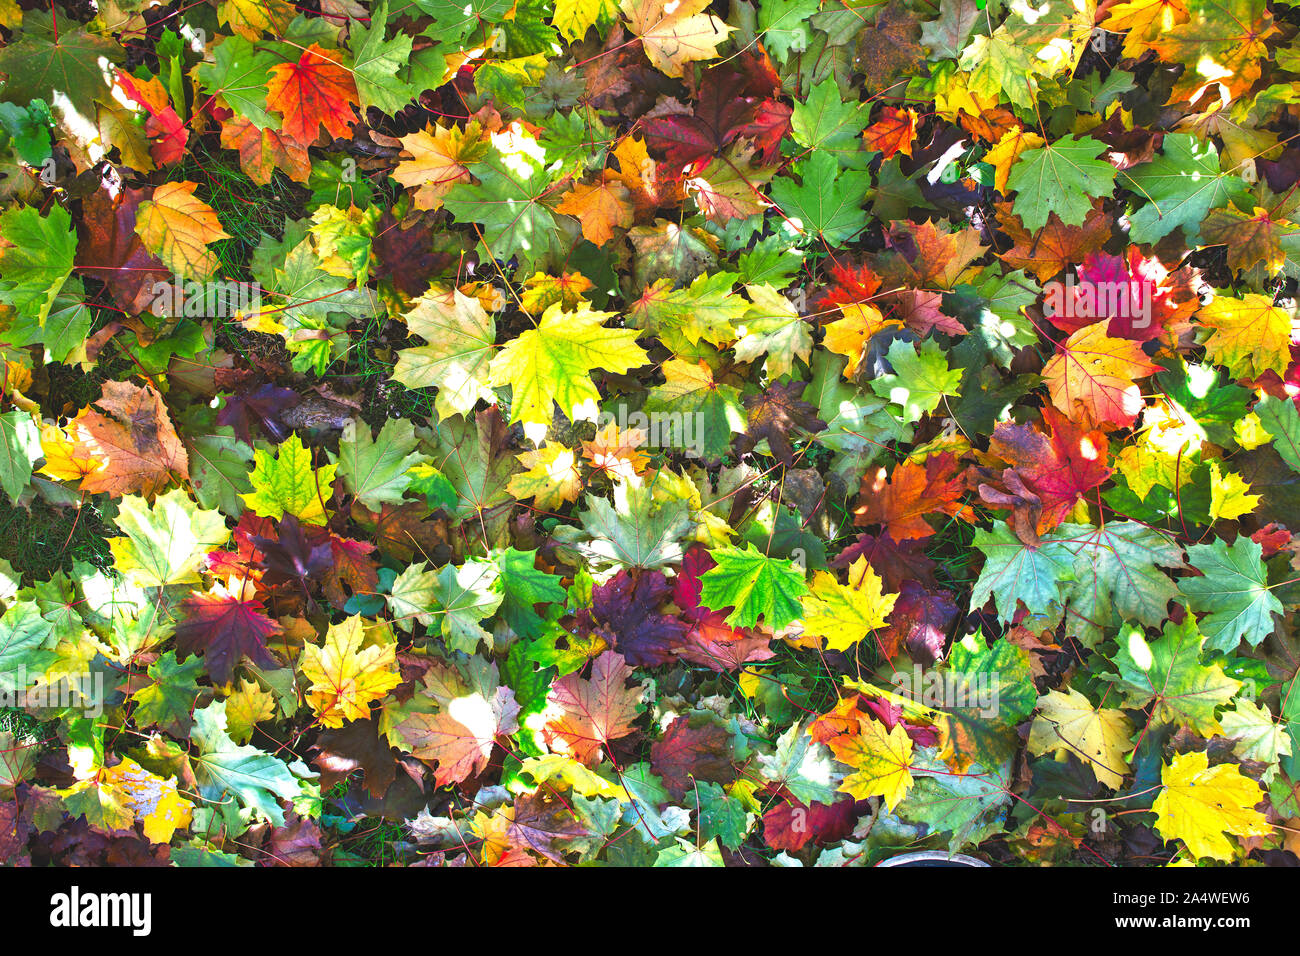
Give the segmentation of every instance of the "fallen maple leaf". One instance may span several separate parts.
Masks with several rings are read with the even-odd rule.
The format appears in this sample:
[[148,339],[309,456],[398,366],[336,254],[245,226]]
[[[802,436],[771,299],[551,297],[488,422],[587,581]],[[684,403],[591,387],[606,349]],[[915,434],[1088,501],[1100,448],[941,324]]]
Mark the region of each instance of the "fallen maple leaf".
[[335,50],[328,50],[315,42],[301,52],[298,62],[278,63],[272,67],[266,90],[267,109],[278,112],[284,117],[283,132],[298,142],[310,145],[317,140],[321,126],[333,137],[347,138],[351,135],[350,124],[355,121],[353,106],[359,103],[356,85],[350,71],[341,64],[342,54]]
[[621,655],[612,651],[606,651],[593,661],[590,680],[571,674],[556,681],[551,688],[543,718],[542,733],[548,745],[591,767],[598,762],[606,745],[635,732],[634,721],[639,713],[640,688],[628,688],[624,685],[633,672]]
[[1090,325],[1073,333],[1046,365],[1043,371],[1053,403],[1073,421],[1099,428],[1128,426],[1134,422],[1144,403],[1136,380],[1158,372],[1160,367],[1149,361],[1138,344],[1128,339],[1116,339],[1107,335],[1108,320]]
[[102,396],[94,403],[96,407],[85,410],[76,420],[76,432],[81,448],[70,453],[70,458],[88,458],[105,463],[83,477],[81,491],[88,493],[106,492],[114,497],[137,492],[150,498],[161,491],[172,479],[185,480],[189,479],[188,454],[175,429],[161,396],[151,385],[137,386],[129,382],[108,381],[104,383]]

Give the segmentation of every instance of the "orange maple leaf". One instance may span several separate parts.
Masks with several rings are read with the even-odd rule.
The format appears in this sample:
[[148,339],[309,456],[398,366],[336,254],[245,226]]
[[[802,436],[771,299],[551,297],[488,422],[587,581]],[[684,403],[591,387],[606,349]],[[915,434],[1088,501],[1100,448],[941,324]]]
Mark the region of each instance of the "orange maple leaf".
[[925,538],[934,534],[935,530],[922,516],[941,512],[966,521],[974,521],[973,509],[958,500],[966,489],[966,483],[958,470],[955,456],[949,452],[928,458],[924,464],[909,460],[898,464],[887,480],[885,468],[880,467],[864,476],[854,523],[859,526],[882,524],[895,541]]
[[262,130],[244,117],[235,117],[223,123],[221,131],[221,146],[239,151],[241,169],[255,182],[265,186],[270,183],[274,169],[279,168],[295,181],[304,183],[309,180],[310,162],[306,147],[288,135],[271,127]]
[[296,141],[308,144],[315,142],[322,124],[328,133],[337,138],[348,138],[351,134],[350,123],[354,120],[353,105],[358,103],[357,89],[351,73],[340,64],[341,53],[313,44],[304,50],[298,62],[277,64],[272,68],[267,90],[267,108],[280,113],[284,118],[282,131]]
[[543,731],[548,746],[560,752],[565,752],[589,766],[599,762],[604,744],[632,733],[641,694],[639,687],[625,688],[625,681],[634,673],[622,656],[612,651],[605,651],[594,661],[590,681],[571,674],[557,680],[552,687],[548,700]]
[[562,197],[556,208],[558,212],[573,216],[579,220],[584,238],[601,247],[614,236],[614,227],[629,228],[633,220],[633,207],[628,189],[618,181],[608,180],[593,184],[577,184]]
[[160,394],[149,385],[138,387],[128,382],[106,381],[103,387],[103,394],[94,404],[104,412],[88,408],[77,420],[77,433],[86,454],[107,463],[104,467],[85,476],[80,489],[87,493],[106,492],[115,497],[132,493],[151,497],[164,488],[173,476],[188,480],[188,455],[176,432]]
[[863,132],[863,139],[869,149],[881,151],[886,160],[900,152],[911,157],[913,143],[916,136],[918,117],[914,110],[885,107],[880,118]]
[[1127,339],[1112,338],[1106,334],[1108,319],[1075,331],[1042,370],[1054,405],[1074,421],[1099,428],[1131,426],[1145,403],[1135,380],[1159,372],[1160,367],[1150,362],[1137,342]]
[[1012,248],[998,255],[1009,266],[1030,271],[1041,281],[1049,280],[1070,265],[1081,261],[1085,255],[1100,250],[1112,235],[1111,217],[1102,211],[1102,200],[1096,200],[1090,213],[1082,226],[1064,225],[1055,213],[1051,213],[1045,226],[1036,233],[1027,230],[1018,216],[1011,212],[1011,203],[1007,202],[996,204],[999,224],[1014,244]]

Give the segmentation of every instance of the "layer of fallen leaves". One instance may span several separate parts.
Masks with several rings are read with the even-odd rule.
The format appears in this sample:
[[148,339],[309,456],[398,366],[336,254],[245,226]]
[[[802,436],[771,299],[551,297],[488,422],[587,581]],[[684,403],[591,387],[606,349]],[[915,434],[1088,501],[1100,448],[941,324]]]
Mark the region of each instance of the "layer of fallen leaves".
[[994,862],[1291,864],[1300,825],[1296,610],[1300,605],[1300,336],[1295,295],[1300,269],[1300,13],[1282,0],[694,0],[255,3],[0,4],[0,485],[10,510],[93,510],[114,533],[99,565],[60,551],[61,571],[36,580],[21,549],[0,565],[0,855],[16,864],[869,865],[910,847],[970,851]]

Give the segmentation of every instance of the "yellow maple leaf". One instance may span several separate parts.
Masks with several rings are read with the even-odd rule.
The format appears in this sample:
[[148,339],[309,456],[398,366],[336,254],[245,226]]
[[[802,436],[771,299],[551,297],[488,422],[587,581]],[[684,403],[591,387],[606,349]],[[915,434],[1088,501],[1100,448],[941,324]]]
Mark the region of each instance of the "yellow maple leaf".
[[1071,687],[1066,692],[1051,691],[1039,699],[1037,715],[1030,729],[1029,748],[1033,754],[1040,755],[1050,752],[1060,760],[1070,753],[1089,765],[1100,784],[1118,790],[1130,768],[1125,755],[1131,748],[1135,725],[1119,710],[1093,707],[1085,696]]
[[585,295],[593,286],[593,282],[578,272],[563,272],[558,276],[549,276],[542,272],[538,272],[523,282],[523,289],[520,296],[520,307],[530,314],[541,314],[552,305],[559,304],[562,310],[571,311],[576,310]]
[[838,789],[860,800],[881,795],[891,813],[912,787],[914,779],[910,769],[913,747],[901,721],[887,732],[883,723],[873,719],[861,719],[859,723],[859,733],[836,736],[828,742],[836,760],[853,768],[855,772],[845,777]]
[[825,637],[828,649],[842,651],[859,642],[874,628],[883,627],[897,600],[898,594],[883,594],[883,581],[861,556],[850,566],[847,585],[840,584],[832,574],[822,571],[815,573],[810,591],[803,599],[805,637]]
[[641,39],[646,56],[655,67],[669,77],[680,78],[685,64],[718,57],[717,47],[735,29],[717,17],[701,12],[708,6],[709,0],[622,0],[621,9],[628,21],[631,32]]
[[1257,413],[1252,411],[1243,418],[1235,422],[1233,428],[1234,438],[1241,447],[1248,450],[1252,450],[1270,442],[1275,438],[1267,431]]
[[1253,512],[1263,496],[1247,494],[1251,486],[1236,472],[1228,472],[1226,476],[1222,473],[1218,462],[1210,462],[1211,478],[1211,495],[1210,516],[1212,520],[1226,519],[1232,520]]
[[193,803],[180,795],[175,777],[163,778],[151,773],[129,758],[124,758],[118,765],[100,771],[99,786],[114,789],[118,792],[122,805],[133,812],[137,821],[142,822],[145,836],[154,844],[170,843],[176,829],[188,828],[192,817]]
[[1207,857],[1226,862],[1234,859],[1234,845],[1223,835],[1246,836],[1266,836],[1273,832],[1264,815],[1254,807],[1266,796],[1259,783],[1242,775],[1237,765],[1228,763],[1209,768],[1207,755],[1201,751],[1176,755],[1162,770],[1163,788],[1151,807],[1157,815],[1156,828],[1166,840],[1180,839],[1197,859]]
[[984,161],[995,167],[995,189],[1005,195],[1008,191],[1007,182],[1011,168],[1024,151],[1044,146],[1045,141],[1042,137],[1019,126],[1005,133],[1002,137],[985,155]]
[[615,314],[590,310],[584,302],[578,311],[563,313],[558,303],[547,309],[536,328],[521,333],[490,361],[489,382],[493,387],[512,386],[511,421],[522,421],[526,437],[538,444],[552,421],[554,403],[571,421],[597,419],[600,395],[589,374],[597,368],[620,374],[648,362],[647,352],[636,344],[637,330],[604,328],[604,322]]
[[1284,309],[1274,306],[1272,297],[1253,293],[1238,299],[1226,296],[1217,296],[1200,310],[1197,319],[1211,334],[1203,340],[1208,358],[1216,364],[1226,366],[1234,377],[1245,380],[1257,378],[1270,368],[1283,378],[1290,363],[1291,317]]
[[526,470],[511,477],[506,490],[519,499],[533,498],[535,507],[542,511],[555,511],[564,503],[576,501],[584,485],[574,450],[558,443],[546,443],[538,450],[525,452],[517,457]]
[[145,247],[160,258],[171,271],[185,278],[206,279],[215,273],[219,264],[218,258],[208,247],[211,242],[231,237],[225,232],[213,208],[195,196],[196,182],[167,182],[155,189],[151,199],[141,203],[138,208],[135,229]]
[[581,40],[590,28],[600,22],[608,22],[616,16],[618,11],[617,0],[556,0],[552,23],[565,38],[571,41]]
[[108,466],[108,459],[96,459],[91,449],[75,436],[78,426],[79,415],[65,430],[55,425],[42,425],[40,441],[46,462],[37,472],[59,480],[68,481],[79,481],[88,475],[101,471]]
[[226,696],[227,733],[238,743],[247,744],[252,735],[253,729],[258,722],[272,718],[275,713],[275,702],[270,692],[264,689],[255,681],[245,679],[240,682],[239,686]]
[[1121,51],[1125,58],[1138,58],[1145,52],[1150,41],[1188,19],[1188,10],[1181,0],[1130,0],[1110,7],[1102,27],[1113,34],[1128,31]]
[[251,41],[260,41],[265,32],[281,37],[297,13],[293,5],[282,0],[222,0],[218,7],[218,15],[221,22],[228,24],[235,33]]
[[400,138],[403,150],[413,158],[400,160],[392,174],[393,178],[407,187],[416,187],[413,198],[416,209],[439,209],[446,194],[459,182],[468,182],[472,179],[467,165],[482,158],[488,148],[478,121],[470,121],[463,130],[456,126],[444,127],[435,125]]
[[368,718],[371,704],[381,699],[402,682],[395,658],[396,643],[364,645],[366,635],[361,616],[355,615],[342,622],[329,627],[323,646],[305,644],[300,662],[301,673],[312,682],[306,700],[325,727],[341,728],[346,721]]
[[843,373],[845,378],[852,379],[861,361],[864,350],[873,336],[884,328],[902,328],[904,323],[897,319],[886,319],[878,308],[867,303],[855,303],[842,306],[843,318],[828,323],[825,330],[824,345],[828,349],[849,359]]

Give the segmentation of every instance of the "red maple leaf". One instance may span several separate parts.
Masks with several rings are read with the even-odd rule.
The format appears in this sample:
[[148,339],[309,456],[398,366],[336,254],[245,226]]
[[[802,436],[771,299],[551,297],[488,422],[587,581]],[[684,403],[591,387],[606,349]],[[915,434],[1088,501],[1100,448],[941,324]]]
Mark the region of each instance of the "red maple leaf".
[[219,586],[211,593],[193,592],[181,605],[185,618],[175,628],[178,655],[181,660],[202,653],[206,669],[216,684],[227,684],[232,680],[235,667],[245,655],[258,667],[272,669],[280,666],[267,649],[265,641],[283,630],[279,624],[265,614],[263,605],[255,599],[245,600],[228,593]]
[[990,452],[1008,462],[1028,490],[1041,499],[1041,511],[1037,531],[1041,534],[1061,523],[1084,494],[1105,482],[1113,471],[1106,465],[1110,443],[1103,432],[1086,430],[1068,419],[1054,407],[1048,406],[1042,411],[1047,434],[1033,427],[1006,421],[997,425],[990,443]]
[[661,778],[675,800],[682,801],[698,780],[726,785],[735,779],[736,771],[731,760],[730,735],[724,728],[709,721],[693,727],[687,717],[678,715],[667,728],[662,739],[651,745],[651,767]]

